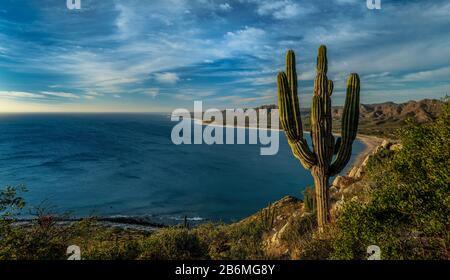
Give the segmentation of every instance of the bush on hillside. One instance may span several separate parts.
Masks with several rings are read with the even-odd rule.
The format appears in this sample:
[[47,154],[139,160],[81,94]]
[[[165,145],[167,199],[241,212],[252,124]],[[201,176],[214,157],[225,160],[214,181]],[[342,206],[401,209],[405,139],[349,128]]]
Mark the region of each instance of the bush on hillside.
[[449,259],[450,199],[450,112],[448,101],[443,113],[435,122],[425,125],[421,125],[411,122],[399,132],[400,137],[403,148],[397,152],[384,152],[371,159],[369,163],[367,173],[373,186],[370,202],[366,204],[355,202],[347,203],[338,219],[339,234],[334,243],[334,252],[332,257],[336,259],[360,259],[366,257],[366,248],[370,245],[377,245],[382,249],[382,259]]

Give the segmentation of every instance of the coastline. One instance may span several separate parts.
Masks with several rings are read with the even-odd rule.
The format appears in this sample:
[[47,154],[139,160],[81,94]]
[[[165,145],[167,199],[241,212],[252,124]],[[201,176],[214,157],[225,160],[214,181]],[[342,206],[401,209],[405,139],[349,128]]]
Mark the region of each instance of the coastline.
[[[379,137],[370,135],[358,134],[356,138],[364,144],[365,146],[364,150],[356,157],[352,165],[348,167],[347,174],[356,167],[358,168],[361,167],[368,156],[374,153],[378,146],[380,146],[384,139]],[[252,125],[246,126],[237,126],[229,124],[222,124],[213,122],[209,123],[205,123],[203,120],[194,118],[189,118],[197,124],[205,126],[211,126],[229,128],[254,129],[260,130],[283,131],[282,129],[278,128],[263,128],[265,127],[260,128],[256,126]],[[310,133],[309,131],[305,131],[306,133]]]
[[[58,225],[65,226],[69,225],[73,223],[92,218],[96,220],[98,223],[107,228],[120,228],[126,230],[135,230],[152,232],[165,227],[172,225],[172,223],[157,221],[143,217],[111,216],[105,216],[103,217],[88,217],[82,218],[55,217],[55,221]],[[345,173],[347,175],[354,169],[362,166],[367,157],[374,152],[384,139],[374,136],[362,135],[358,135],[357,139],[363,143],[365,147],[355,158],[352,164],[347,167]],[[225,125],[217,123],[206,123],[201,120],[193,118],[189,119],[197,124],[204,126],[210,126],[230,128],[251,129],[276,131],[280,132],[283,129],[275,128],[261,128],[254,126],[236,126],[229,124]],[[16,225],[21,226],[26,226],[31,224],[36,221],[36,219],[30,218],[26,218],[17,220]],[[191,218],[188,218],[190,224],[196,224],[196,221]],[[179,221],[182,222],[181,218]]]
[[366,147],[363,152],[358,155],[355,160],[351,168],[350,168],[348,174],[354,167],[360,168],[363,164],[367,157],[373,154],[377,148],[378,147],[380,146],[385,139],[376,136],[366,135],[359,135],[358,134],[357,139],[361,141]]

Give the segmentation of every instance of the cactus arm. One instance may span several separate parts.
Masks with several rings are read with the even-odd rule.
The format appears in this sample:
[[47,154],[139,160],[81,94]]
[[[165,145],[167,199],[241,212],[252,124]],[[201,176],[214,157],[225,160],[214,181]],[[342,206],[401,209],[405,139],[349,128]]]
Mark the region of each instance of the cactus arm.
[[326,163],[328,167],[330,165],[333,158],[334,150],[334,137],[332,133],[332,113],[331,96],[333,89],[333,82],[329,80],[327,82],[327,92],[325,95],[324,99],[325,110],[324,108],[325,114],[325,118],[324,123],[326,135],[326,139],[325,139],[327,147],[326,148]]
[[352,144],[356,137],[357,133],[359,117],[359,110],[360,88],[360,80],[357,74],[354,73],[349,76],[347,83],[347,92],[343,116],[342,121],[342,138],[340,146],[336,156],[335,160],[331,166],[331,175],[333,176],[341,172],[350,159],[351,155]]
[[298,138],[299,139],[303,139],[303,132],[301,116],[300,107],[298,97],[298,85],[296,67],[296,61],[295,54],[292,50],[288,50],[286,57],[286,72],[289,88],[290,95],[292,104],[292,114],[293,120],[296,124],[295,128],[295,132]]
[[298,140],[303,136],[298,133],[299,129],[298,126],[299,124],[294,116],[296,112],[295,111],[292,100],[289,86],[287,76],[284,72],[280,72],[277,77],[278,93],[278,99],[280,114],[280,123],[286,134],[288,140],[294,142]]
[[327,170],[331,162],[333,154],[334,146],[333,148],[334,143],[331,131],[332,126],[331,113],[331,99],[328,91],[330,83],[329,83],[326,75],[327,71],[327,61],[326,48],[325,46],[321,46],[318,51],[317,64],[317,73],[314,85],[314,92],[311,115],[311,135],[315,154],[316,154],[319,166]]
[[[284,72],[279,73],[277,78],[278,90],[278,99],[280,114],[280,123],[288,139],[289,144],[295,157],[299,160],[306,169],[310,169],[316,162],[314,154],[310,150],[307,143],[303,138],[302,128],[298,128],[301,126],[301,122],[297,122],[298,119],[292,117],[301,111],[298,105],[298,98],[296,94],[291,94],[293,93],[290,89],[287,76]],[[296,103],[297,108],[293,107]]]
[[338,137],[335,142],[334,149],[334,154],[336,155],[338,152],[341,145],[341,142],[342,138],[340,137]]
[[328,92],[329,96],[331,96],[333,92],[334,88],[334,84],[332,80],[328,80]]
[[318,52],[317,63],[317,74],[322,73],[326,74],[328,69],[327,60],[327,50],[326,46],[322,45],[319,48]]
[[316,79],[315,94],[313,97],[311,112],[311,137],[313,145],[314,152],[317,157],[318,163],[321,167],[326,165],[326,140],[325,135],[326,133],[324,123],[325,114],[324,109],[325,109],[323,97],[319,95],[321,92],[320,88],[319,83],[323,85],[323,82],[326,82],[324,74],[318,74]]
[[316,164],[316,159],[315,154],[311,152],[306,140],[303,139],[296,142],[289,142],[289,144],[294,155],[301,163],[304,168],[309,170],[310,169]]
[[[327,131],[331,136],[331,138],[329,142],[329,159],[328,157],[329,162],[330,164],[333,158],[333,157],[337,152],[337,150],[335,146],[336,144],[334,136],[332,136],[332,113],[331,98],[334,88],[334,84],[332,80],[328,80],[328,88],[327,109],[327,113],[326,111],[327,117]],[[340,138],[338,138],[338,141],[340,141]]]

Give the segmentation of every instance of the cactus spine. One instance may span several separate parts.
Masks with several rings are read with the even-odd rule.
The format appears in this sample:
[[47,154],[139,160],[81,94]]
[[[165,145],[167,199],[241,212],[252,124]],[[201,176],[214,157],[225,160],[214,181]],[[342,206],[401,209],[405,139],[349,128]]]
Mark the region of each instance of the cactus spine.
[[[318,51],[316,75],[314,83],[314,91],[311,110],[311,137],[313,149],[311,150],[303,136],[303,131],[297,89],[297,79],[295,55],[292,50],[287,51],[286,64],[286,72],[280,72],[277,77],[280,118],[280,123],[285,132],[290,146],[294,155],[306,169],[310,170],[314,178],[315,190],[315,207],[317,216],[319,232],[323,232],[325,225],[329,222],[328,205],[328,198],[329,178],[341,172],[348,162],[351,156],[352,144],[356,137],[359,117],[359,105],[360,83],[358,74],[354,73],[350,74],[347,83],[347,91],[343,116],[341,137],[336,140],[332,133],[332,122],[331,97],[334,86],[333,82],[327,79],[327,73],[328,69],[326,47],[322,45]],[[336,156],[333,162],[333,155]]]

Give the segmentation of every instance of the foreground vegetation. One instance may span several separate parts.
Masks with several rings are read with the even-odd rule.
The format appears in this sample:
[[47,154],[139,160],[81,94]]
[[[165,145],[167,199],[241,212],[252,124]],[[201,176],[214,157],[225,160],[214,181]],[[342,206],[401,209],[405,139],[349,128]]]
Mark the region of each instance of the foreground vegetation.
[[302,215],[291,215],[288,225],[282,231],[278,230],[278,242],[271,245],[283,250],[269,250],[269,245],[280,210],[271,206],[255,215],[235,224],[205,224],[190,228],[183,226],[163,228],[154,232],[147,232],[108,228],[93,219],[89,219],[64,225],[59,224],[56,218],[43,212],[30,224],[17,224],[17,212],[25,206],[25,201],[20,198],[23,188],[10,187],[0,192],[0,260],[13,259],[66,259],[66,248],[72,244],[80,245],[83,259],[283,259],[366,259],[366,246],[374,244],[382,248],[382,259],[449,259],[450,201],[450,113],[447,101],[443,114],[433,123],[419,125],[411,122],[397,133],[403,148],[398,151],[383,150],[371,158],[362,181],[364,190],[345,202],[336,215],[335,220],[322,234],[317,234],[313,202],[310,194],[306,193]]
[[449,259],[450,225],[450,116],[448,103],[443,113],[435,122],[427,125],[419,125],[409,122],[407,126],[399,132],[400,137],[403,148],[397,152],[385,151],[372,158],[367,170],[369,185],[371,189],[370,200],[366,203],[355,201],[346,204],[343,212],[339,215],[337,224],[338,232],[331,255],[333,258],[346,259],[361,258],[365,252],[363,244],[377,244],[382,248],[385,258],[402,259]]

